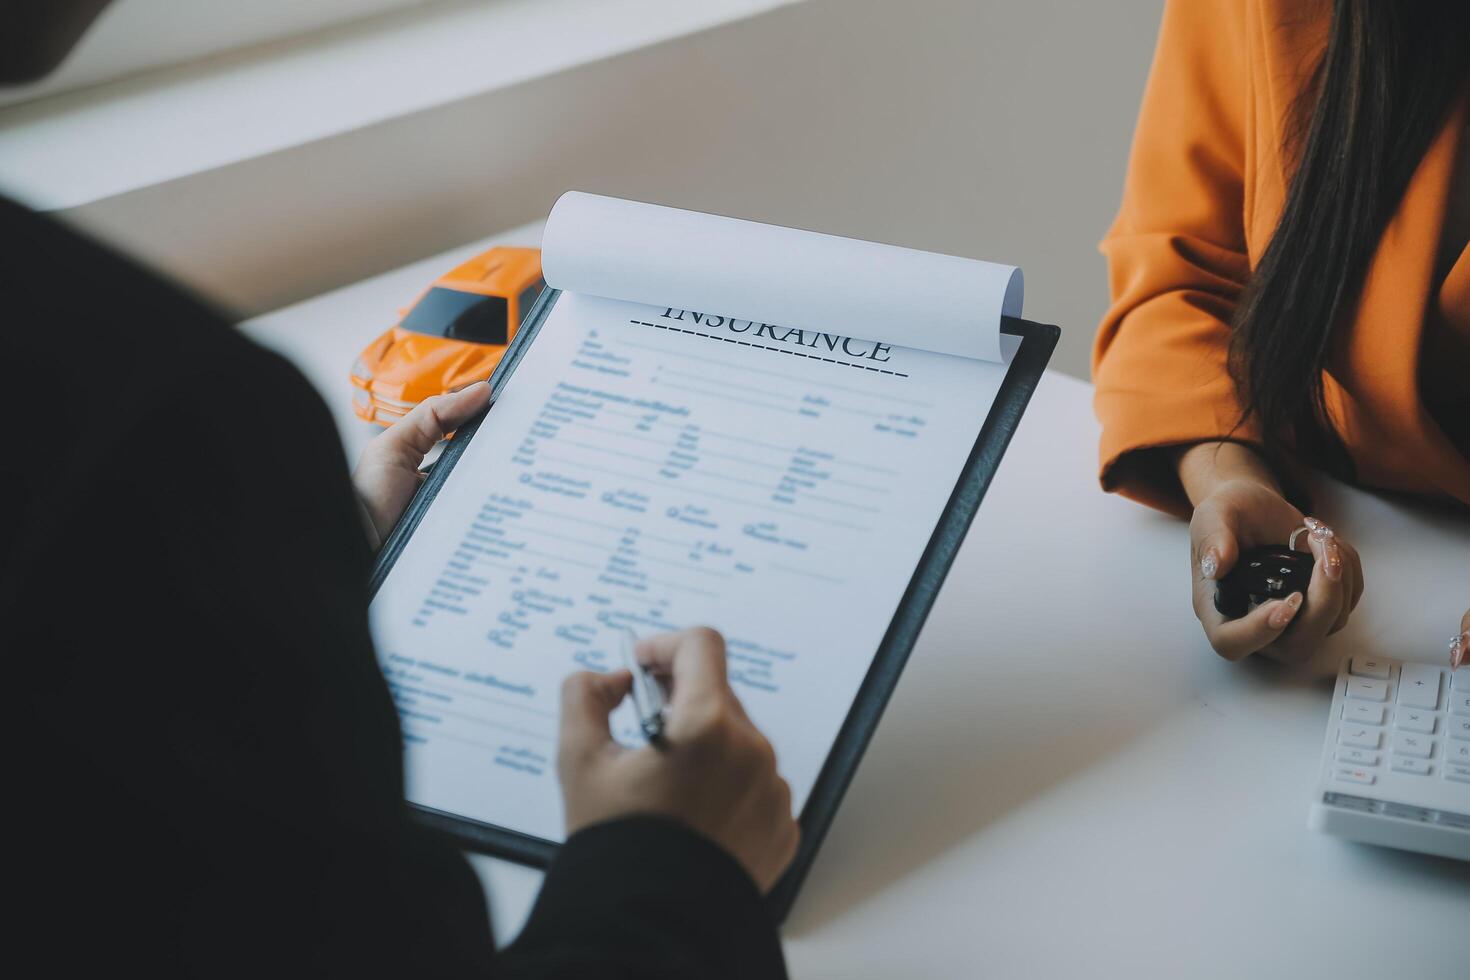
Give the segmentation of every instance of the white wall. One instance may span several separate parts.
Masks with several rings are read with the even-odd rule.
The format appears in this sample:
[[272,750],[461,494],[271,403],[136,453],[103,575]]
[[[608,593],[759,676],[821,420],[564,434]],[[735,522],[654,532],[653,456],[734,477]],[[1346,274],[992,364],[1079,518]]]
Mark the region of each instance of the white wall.
[[[1058,323],[1065,331],[1055,364],[1086,378],[1091,335],[1106,303],[1105,267],[1095,247],[1117,207],[1130,139],[1162,8],[1162,0],[1098,3],[1091,0],[815,0],[681,44],[648,64],[640,82],[599,96],[610,115],[639,117],[644,139],[626,141],[628,157],[607,168],[596,160],[562,161],[568,182],[585,187],[917,247],[1016,263],[1027,272],[1027,315]],[[700,74],[700,102],[681,95],[676,82]]]
[[1056,365],[1085,378],[1090,337],[1106,301],[1104,267],[1095,247],[1117,205],[1127,150],[1163,0],[1099,3],[1080,0],[810,0],[724,26],[174,183],[88,204],[74,216],[252,314],[539,217],[563,189],[574,187],[1022,265],[1027,275],[1027,315],[1064,328]]

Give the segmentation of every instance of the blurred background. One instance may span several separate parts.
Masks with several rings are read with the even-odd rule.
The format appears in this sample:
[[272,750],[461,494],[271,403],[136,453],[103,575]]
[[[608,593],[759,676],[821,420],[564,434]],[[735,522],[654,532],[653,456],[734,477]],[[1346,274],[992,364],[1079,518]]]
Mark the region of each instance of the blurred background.
[[249,317],[543,217],[560,191],[575,188],[1019,265],[1026,273],[1026,315],[1064,329],[1054,366],[1085,379],[1092,332],[1106,302],[1105,268],[1095,248],[1116,209],[1131,133],[1161,14],[1162,0],[1100,4],[1084,0],[403,0],[116,0],[61,71],[39,86],[0,91],[0,190],[118,242]]

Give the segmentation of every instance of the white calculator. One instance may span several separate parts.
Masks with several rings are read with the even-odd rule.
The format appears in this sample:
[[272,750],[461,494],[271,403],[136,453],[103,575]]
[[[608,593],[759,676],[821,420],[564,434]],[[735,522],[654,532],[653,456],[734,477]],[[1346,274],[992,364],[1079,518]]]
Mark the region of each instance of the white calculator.
[[1319,787],[1311,807],[1309,826],[1316,830],[1357,841],[1470,860],[1470,666],[1453,673],[1446,667],[1371,656],[1353,656],[1344,662],[1338,675],[1325,742]]

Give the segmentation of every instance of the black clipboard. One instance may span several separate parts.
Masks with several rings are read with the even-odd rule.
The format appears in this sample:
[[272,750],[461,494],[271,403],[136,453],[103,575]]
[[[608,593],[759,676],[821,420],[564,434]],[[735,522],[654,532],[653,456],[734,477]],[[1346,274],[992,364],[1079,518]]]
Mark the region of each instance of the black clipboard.
[[[801,843],[792,864],[766,899],[775,921],[785,920],[890,698],[935,599],[1060,336],[1058,327],[1004,316],[1000,332],[1022,338],[996,398],[847,715],[800,815]],[[428,807],[411,804],[418,822],[463,847],[544,869],[551,862],[559,844]],[[379,552],[370,580],[370,598],[375,595],[488,413],[489,409],[461,428],[447,446]],[[529,312],[490,380],[493,405],[545,322],[560,293],[547,287]]]

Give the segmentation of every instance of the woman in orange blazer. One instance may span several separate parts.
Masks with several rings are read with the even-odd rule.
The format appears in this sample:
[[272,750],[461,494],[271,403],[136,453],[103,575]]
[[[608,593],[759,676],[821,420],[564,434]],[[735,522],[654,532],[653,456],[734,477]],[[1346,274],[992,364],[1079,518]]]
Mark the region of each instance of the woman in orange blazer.
[[[1101,247],[1109,262],[1112,304],[1099,329],[1093,360],[1104,488],[1191,519],[1195,609],[1215,650],[1232,660],[1260,651],[1280,659],[1299,659],[1344,625],[1363,588],[1361,561],[1345,538],[1306,516],[1293,504],[1293,469],[1310,464],[1361,484],[1470,505],[1470,86],[1470,3],[1460,0],[1169,0],[1138,124],[1120,213]],[[1239,620],[1225,620],[1213,608],[1214,581],[1229,570],[1243,546],[1282,543],[1304,523],[1317,564],[1306,593],[1267,603]],[[1451,655],[1456,664],[1470,642],[1468,612]]]

